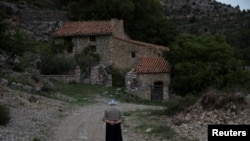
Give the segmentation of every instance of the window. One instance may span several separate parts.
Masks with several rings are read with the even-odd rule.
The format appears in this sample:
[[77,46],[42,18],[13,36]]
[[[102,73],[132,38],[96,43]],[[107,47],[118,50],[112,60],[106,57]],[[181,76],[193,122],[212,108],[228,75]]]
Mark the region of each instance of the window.
[[96,52],[96,46],[92,45],[94,46],[91,46],[91,52]]
[[73,47],[72,38],[66,38],[64,43],[64,47],[65,46],[68,53],[73,53]]
[[136,57],[136,52],[134,51],[131,52],[131,57],[134,58]]
[[68,46],[67,47],[67,52],[69,53],[73,53],[73,47],[74,46],[70,45]]
[[95,42],[96,40],[96,36],[90,36],[90,40],[91,42]]

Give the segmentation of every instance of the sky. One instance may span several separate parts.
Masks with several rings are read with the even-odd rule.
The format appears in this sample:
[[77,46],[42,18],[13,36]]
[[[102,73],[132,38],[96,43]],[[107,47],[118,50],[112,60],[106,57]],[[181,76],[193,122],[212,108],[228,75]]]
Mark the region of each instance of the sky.
[[240,10],[245,10],[243,9],[248,10],[246,9],[250,10],[250,0],[216,0],[217,2],[226,3],[224,4],[229,4],[234,7],[236,7],[238,4],[240,6]]

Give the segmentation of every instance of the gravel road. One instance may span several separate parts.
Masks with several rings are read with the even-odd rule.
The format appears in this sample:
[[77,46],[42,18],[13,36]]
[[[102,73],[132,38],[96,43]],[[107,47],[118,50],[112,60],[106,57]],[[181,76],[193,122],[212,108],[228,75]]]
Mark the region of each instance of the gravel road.
[[[78,108],[72,112],[72,113],[59,123],[57,127],[56,126],[54,130],[55,132],[54,136],[48,141],[104,141],[105,139],[105,125],[106,124],[101,121],[103,114],[105,110],[108,106],[110,106],[105,103],[96,103],[98,104],[89,105],[82,107]],[[149,106],[132,104],[124,103],[120,103],[117,105],[124,109],[125,113],[127,111],[152,108],[156,108],[157,107]],[[127,134],[123,134],[123,137],[124,141],[128,141],[128,139]],[[124,128],[122,125],[123,131],[124,133]],[[125,121],[126,123],[126,119],[125,117]],[[136,138],[135,141],[137,141]]]

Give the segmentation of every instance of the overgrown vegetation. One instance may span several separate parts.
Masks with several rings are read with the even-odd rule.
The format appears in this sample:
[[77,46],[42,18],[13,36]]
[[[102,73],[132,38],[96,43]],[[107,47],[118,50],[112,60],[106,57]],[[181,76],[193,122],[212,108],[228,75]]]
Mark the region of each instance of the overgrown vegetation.
[[[133,132],[137,133],[146,134],[147,135],[147,139],[152,140],[164,140],[166,139],[171,140],[186,141],[190,141],[190,139],[188,139],[179,135],[170,127],[162,120],[160,120],[163,112],[163,110],[158,110],[147,109],[143,110],[138,110],[125,112],[126,119],[130,120],[127,122],[125,120],[124,124],[124,128],[125,127],[128,129],[136,123],[137,127],[130,129],[134,131]],[[132,118],[130,119],[130,117],[134,117]],[[156,110],[157,112],[157,113],[155,112]]]
[[73,57],[68,57],[61,54],[57,54],[53,56],[44,56],[41,61],[41,74],[47,74],[52,75],[69,74],[73,69],[73,72],[76,67],[76,63]]
[[46,95],[45,96],[57,98],[55,94],[55,93],[59,93],[68,96],[71,100],[67,102],[69,102],[74,104],[78,104],[82,105],[83,104],[95,102],[95,98],[100,96],[107,99],[107,102],[110,98],[114,98],[121,102],[136,103],[138,103],[150,105],[162,105],[162,103],[157,102],[153,102],[149,100],[144,100],[133,95],[126,93],[123,89],[115,87],[107,87],[99,85],[95,85],[75,84],[65,84],[57,81],[53,81],[54,85],[55,86],[48,91],[44,91],[39,94],[44,95]]
[[182,111],[183,111],[194,104],[200,96],[196,95],[187,95],[183,97],[181,97],[177,96],[177,97],[166,103],[166,105],[167,109],[164,110],[164,114],[172,116],[173,115],[177,114]]
[[220,35],[205,35],[201,36],[191,35],[181,35],[174,43],[170,45],[170,51],[166,52],[165,56],[172,66],[171,75],[171,82],[170,86],[171,90],[175,93],[183,96],[194,93],[199,93],[205,91],[207,88],[212,87],[221,90],[228,88],[241,88],[249,90],[250,80],[250,71],[244,70],[244,66],[241,61],[235,58],[233,50],[226,42],[224,36]]
[[125,76],[128,71],[127,69],[123,69],[109,68],[108,71],[108,73],[112,75],[112,85],[115,87],[125,87]]
[[77,63],[80,67],[81,69],[81,73],[85,74],[89,74],[90,72],[91,67],[96,64],[99,64],[100,58],[99,54],[96,53],[91,51],[91,46],[86,46],[88,47],[84,47],[84,48],[80,53],[75,55],[74,57]]
[[10,119],[9,110],[6,106],[0,104],[0,125],[4,125],[3,126],[7,124],[8,124],[8,123]]
[[36,47],[34,46],[35,42],[23,33],[17,28],[8,24],[5,22],[3,21],[7,18],[7,14],[5,10],[4,12],[3,9],[0,9],[0,37],[1,35],[0,42],[0,53],[4,53],[3,52],[9,55],[10,56],[19,55],[23,55],[24,52],[34,52]]

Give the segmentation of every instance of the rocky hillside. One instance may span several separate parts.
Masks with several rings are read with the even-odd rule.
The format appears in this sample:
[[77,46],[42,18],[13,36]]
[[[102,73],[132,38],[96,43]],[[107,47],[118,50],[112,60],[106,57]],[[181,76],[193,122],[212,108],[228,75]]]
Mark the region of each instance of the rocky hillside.
[[247,65],[250,65],[250,57],[248,57],[250,52],[250,44],[249,40],[250,28],[250,10],[245,10],[241,11],[239,6],[235,7],[226,4],[220,3],[214,0],[161,0],[161,3],[165,10],[165,14],[167,18],[171,20],[177,27],[180,32],[185,33],[198,34],[196,35],[205,34],[221,34],[225,35],[227,41],[235,50],[235,54],[237,58],[244,60]]
[[161,0],[161,2],[163,6],[166,10],[165,13],[167,17],[180,17],[185,16],[183,17],[190,16],[198,16],[198,17],[214,15],[219,15],[233,13],[240,13],[240,8],[238,7],[232,7],[231,5],[227,5],[222,3],[220,3],[214,0]]
[[223,4],[218,2],[214,0],[186,0],[184,3],[183,0],[161,0],[163,6],[165,10],[166,17],[173,21],[179,28],[183,32],[200,34],[205,33],[220,33],[235,32],[240,30],[246,28],[246,25],[249,25],[249,20],[250,12],[240,11],[240,7],[233,7],[230,5]]

